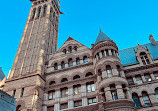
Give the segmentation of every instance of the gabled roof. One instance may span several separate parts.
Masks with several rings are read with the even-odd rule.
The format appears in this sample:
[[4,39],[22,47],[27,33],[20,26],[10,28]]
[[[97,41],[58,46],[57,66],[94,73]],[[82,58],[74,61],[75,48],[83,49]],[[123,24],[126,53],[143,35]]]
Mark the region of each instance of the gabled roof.
[[95,44],[96,44],[102,41],[107,40],[111,40],[107,35],[100,30],[100,32],[96,40]]
[[[123,66],[125,66],[140,63],[136,60],[136,56],[134,50],[134,49],[137,50],[137,46],[133,47],[127,49],[124,49],[119,51],[119,56]],[[146,49],[146,45],[149,50],[149,52],[150,52],[153,59],[158,59],[158,45],[154,45],[150,43],[146,44],[140,45]],[[158,41],[157,42],[158,44]]]

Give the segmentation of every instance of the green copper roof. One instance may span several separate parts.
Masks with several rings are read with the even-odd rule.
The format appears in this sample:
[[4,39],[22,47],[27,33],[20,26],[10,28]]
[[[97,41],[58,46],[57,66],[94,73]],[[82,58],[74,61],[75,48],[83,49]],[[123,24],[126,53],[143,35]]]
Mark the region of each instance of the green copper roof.
[[100,32],[96,40],[95,44],[96,44],[102,41],[107,40],[111,40],[107,35],[100,30]]

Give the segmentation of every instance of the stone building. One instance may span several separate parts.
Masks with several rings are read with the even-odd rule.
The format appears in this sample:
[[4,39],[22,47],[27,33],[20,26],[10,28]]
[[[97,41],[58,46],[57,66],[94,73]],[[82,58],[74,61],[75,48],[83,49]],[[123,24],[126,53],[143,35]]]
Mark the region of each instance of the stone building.
[[129,48],[123,50],[119,50],[116,43],[100,30],[95,43],[89,48],[70,37],[67,40],[57,51],[59,19],[60,11],[60,0],[31,0],[32,4],[29,16],[27,20],[23,35],[9,76],[4,86],[4,91],[14,96],[17,100],[17,111],[58,111],[62,110],[67,111],[156,111],[158,107],[158,47],[157,43],[152,35],[149,36],[150,43]]

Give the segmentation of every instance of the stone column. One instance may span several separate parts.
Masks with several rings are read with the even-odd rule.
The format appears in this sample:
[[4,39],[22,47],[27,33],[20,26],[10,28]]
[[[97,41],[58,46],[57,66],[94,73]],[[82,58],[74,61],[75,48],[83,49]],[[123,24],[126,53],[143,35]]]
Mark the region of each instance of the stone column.
[[125,99],[124,93],[121,85],[119,84],[120,85],[116,85],[117,92],[118,98],[119,99]]
[[124,71],[120,71],[120,73],[121,77],[125,78],[125,74]]
[[112,54],[112,53],[110,49],[108,50],[110,57]]
[[137,78],[133,77],[133,81],[136,86],[137,84],[136,79]]
[[74,61],[73,63],[74,67],[76,65],[76,61]]
[[114,77],[118,76],[117,71],[117,69],[112,69],[112,74]]
[[87,94],[86,83],[84,83],[84,85],[83,83],[81,87],[82,99],[82,105],[84,106],[88,105],[87,98]]
[[153,93],[154,94],[149,94],[149,98],[151,102],[151,104],[156,104],[158,101],[155,94]]
[[144,103],[142,96],[139,96],[140,102],[142,106],[145,106]]
[[105,87],[107,88],[104,88],[106,99],[106,101],[112,101],[113,100],[112,97],[110,89],[110,87]]
[[99,77],[103,75],[98,75],[97,79],[98,83],[101,81],[101,77]]
[[68,88],[68,108],[73,108],[74,106],[73,102],[74,104],[73,99],[73,86],[72,86]]
[[107,78],[107,72],[105,71],[102,72],[102,76],[103,80],[105,78]]
[[156,79],[153,73],[150,74],[153,81],[154,80]]
[[103,56],[101,52],[99,54],[100,58],[103,58]]
[[141,77],[144,84],[146,81],[146,80],[143,74]]
[[132,99],[132,97],[128,87],[126,87],[127,91],[127,99]]
[[84,63],[83,59],[81,59],[80,62],[82,65]]
[[61,65],[58,65],[58,70],[61,70]]
[[68,68],[68,64],[66,62],[65,67],[66,68]]
[[61,94],[60,89],[56,89],[55,94],[55,102],[54,109],[55,111],[59,111],[60,109],[60,102]]
[[105,49],[104,51],[105,57],[107,56],[106,53]]
[[44,100],[48,100],[48,94],[46,92],[44,95]]

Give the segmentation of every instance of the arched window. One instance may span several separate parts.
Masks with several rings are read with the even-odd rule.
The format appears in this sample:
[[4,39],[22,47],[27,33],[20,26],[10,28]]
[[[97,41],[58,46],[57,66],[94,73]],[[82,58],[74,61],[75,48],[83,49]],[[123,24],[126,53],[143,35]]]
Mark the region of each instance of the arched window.
[[63,52],[65,55],[67,51],[66,50],[65,48],[63,51]]
[[63,82],[67,82],[69,80],[66,78],[64,78],[60,81]]
[[85,77],[88,77],[94,75],[90,72],[88,72]]
[[114,50],[112,48],[111,53],[114,57]]
[[43,16],[45,16],[47,11],[47,5],[44,5],[43,12]]
[[102,54],[103,59],[105,56],[104,50],[102,50],[101,52]]
[[34,8],[32,12],[31,20],[33,20],[35,16],[36,10],[36,8]]
[[151,76],[149,75],[151,74],[144,74],[144,75],[146,82],[151,82],[152,80]]
[[84,63],[88,63],[88,58],[89,57],[85,56],[83,58]]
[[103,79],[102,76],[102,72],[100,68],[98,71],[98,75],[101,77],[101,81]]
[[111,84],[110,87],[111,93],[113,100],[117,100],[118,98],[117,94],[117,90],[115,86],[115,84]]
[[109,55],[108,49],[104,51],[106,51],[106,56],[110,56]]
[[61,69],[65,69],[65,62],[63,60],[61,63]]
[[77,46],[74,47],[75,52],[77,52]]
[[80,58],[76,58],[76,65],[80,65]]
[[158,102],[158,88],[156,88],[155,90],[155,94]]
[[69,53],[72,53],[72,47],[70,45],[68,49]]
[[132,96],[133,100],[135,103],[135,107],[139,108],[140,106],[141,108],[141,104],[137,93],[133,93]]
[[134,82],[132,77],[128,77],[127,80],[128,84],[130,85],[134,85]]
[[51,85],[55,84],[55,81],[52,81],[48,84]]
[[150,106],[151,104],[151,102],[148,95],[146,91],[143,91],[142,94],[142,98],[145,106]]
[[73,81],[74,80],[80,79],[80,77],[81,76],[77,75],[73,77]]
[[20,111],[21,105],[19,105],[16,107],[16,111]]
[[108,77],[112,77],[112,70],[110,65],[107,65],[106,68],[107,75]]
[[119,65],[116,65],[117,71],[117,75],[120,76],[121,69]]
[[150,64],[150,62],[148,58],[146,53],[145,52],[141,52],[140,55],[141,60],[144,65]]
[[41,10],[41,5],[38,9],[37,18],[41,17],[40,16]]
[[56,62],[54,65],[54,69],[55,71],[58,70],[58,64]]
[[68,61],[68,66],[71,67],[73,66],[73,61],[71,57]]

